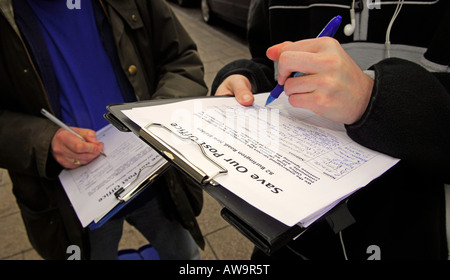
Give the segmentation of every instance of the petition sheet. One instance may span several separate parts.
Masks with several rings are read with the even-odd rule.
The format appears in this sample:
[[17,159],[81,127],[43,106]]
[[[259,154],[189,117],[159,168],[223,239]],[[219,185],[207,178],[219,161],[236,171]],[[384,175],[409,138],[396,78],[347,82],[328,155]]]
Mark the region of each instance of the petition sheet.
[[[119,203],[114,194],[118,190],[123,187],[127,187],[125,193],[154,172],[160,166],[166,162],[159,154],[135,135],[133,133],[121,132],[111,125],[108,125],[97,132],[97,139],[105,144],[103,152],[108,156],[100,156],[88,164],[71,170],[64,170],[60,173],[59,178],[75,210],[80,221],[84,227],[88,226],[91,222],[101,218]],[[140,174],[138,170],[142,170]]]
[[224,97],[196,99],[157,106],[134,108],[122,112],[142,128],[151,123],[161,123],[172,131],[172,133],[153,125],[147,128],[170,144],[209,174],[215,174],[217,167],[205,161],[198,147],[192,143],[192,139],[203,147],[208,155],[228,170],[228,174],[216,176],[215,180],[223,186],[260,210],[289,226],[299,223],[305,227],[309,225],[339,202],[383,173],[399,161],[396,159],[366,148],[356,143],[347,136],[343,125],[326,120],[307,110],[292,107],[288,102],[287,97],[283,94],[269,106],[264,106],[268,93],[255,95],[255,104],[247,108],[238,104],[234,98]]

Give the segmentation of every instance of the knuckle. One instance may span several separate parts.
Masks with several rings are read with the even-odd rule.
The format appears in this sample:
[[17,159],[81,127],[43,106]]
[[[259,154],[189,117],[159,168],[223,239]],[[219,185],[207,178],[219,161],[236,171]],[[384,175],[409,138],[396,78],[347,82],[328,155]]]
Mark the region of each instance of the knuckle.
[[342,60],[339,55],[332,53],[334,54],[329,54],[323,57],[324,61],[324,62],[327,66],[329,70],[333,71],[337,71],[342,68]]
[[52,152],[55,157],[57,157],[61,155],[62,153],[62,148],[60,146],[56,145],[52,147]]
[[286,41],[282,43],[282,48],[281,46],[280,50],[281,55],[282,53],[291,49],[293,45],[293,42],[291,41]]
[[289,79],[287,80],[286,81],[284,85],[284,90],[286,94],[290,94],[292,91],[291,81]]
[[331,105],[331,101],[327,94],[319,93],[317,93],[314,99],[316,114],[321,115],[321,112],[323,112],[327,110]]
[[327,46],[331,47],[335,47],[340,44],[335,38],[327,36],[322,37],[319,38],[317,38],[323,41],[321,43],[326,45]]
[[83,142],[78,142],[74,144],[74,150],[78,152],[81,151],[83,151],[85,147],[85,143]]
[[317,79],[317,88],[319,88],[323,90],[327,90],[331,87],[337,84],[337,78],[333,75],[324,75],[319,78],[321,79]]
[[284,52],[280,54],[279,59],[279,65],[281,66],[286,63],[289,62],[290,58],[289,60],[289,53],[291,52]]

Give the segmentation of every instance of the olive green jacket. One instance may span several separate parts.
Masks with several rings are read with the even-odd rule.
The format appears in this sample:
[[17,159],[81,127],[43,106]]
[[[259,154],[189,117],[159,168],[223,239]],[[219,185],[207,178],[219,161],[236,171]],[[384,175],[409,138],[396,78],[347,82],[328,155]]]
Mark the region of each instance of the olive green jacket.
[[[11,0],[0,0],[0,167],[8,170],[13,183],[13,190],[22,214],[29,238],[33,246],[44,259],[65,259],[67,245],[79,245],[84,258],[88,256],[89,247],[84,229],[82,229],[57,177],[62,168],[54,160],[50,151],[51,140],[58,127],[40,115],[41,107],[53,112],[37,67],[33,62],[33,55],[27,47],[14,21]],[[204,71],[196,46],[166,3],[161,0],[104,0],[100,2],[111,26],[121,65],[139,100],[170,98],[207,95],[207,89],[203,79]],[[203,202],[201,189],[172,168],[165,175],[167,196],[176,210],[171,213],[190,231],[200,247],[204,248],[204,241],[195,218],[200,212]]]

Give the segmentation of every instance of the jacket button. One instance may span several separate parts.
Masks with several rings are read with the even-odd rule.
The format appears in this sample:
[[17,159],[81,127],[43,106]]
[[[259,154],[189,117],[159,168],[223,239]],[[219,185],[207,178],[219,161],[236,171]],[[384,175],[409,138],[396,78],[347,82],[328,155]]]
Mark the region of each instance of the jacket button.
[[134,14],[132,14],[131,17],[132,21],[136,22],[137,20],[137,16]]
[[137,67],[134,65],[130,65],[132,66],[129,66],[128,70],[129,74],[134,76],[137,72]]

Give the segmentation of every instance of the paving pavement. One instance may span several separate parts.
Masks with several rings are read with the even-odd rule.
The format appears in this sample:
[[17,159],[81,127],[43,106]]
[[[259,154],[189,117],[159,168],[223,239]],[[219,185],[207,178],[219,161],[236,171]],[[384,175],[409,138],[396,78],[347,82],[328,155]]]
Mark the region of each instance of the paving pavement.
[[[205,79],[209,88],[217,71],[227,63],[239,58],[249,57],[249,53],[240,36],[234,36],[233,32],[218,28],[214,28],[202,22],[199,13],[193,9],[199,8],[181,8],[174,4],[171,4],[178,17],[198,45],[200,55],[205,65]],[[203,260],[242,260],[249,259],[253,248],[251,243],[220,217],[221,206],[211,197],[204,192],[204,206],[198,221],[206,241],[206,249],[200,253]],[[22,220],[12,192],[12,186],[6,170],[0,169],[0,240],[0,260],[38,260],[42,259],[34,250],[28,240]],[[137,249],[148,243],[134,228],[126,224],[122,239],[119,245],[119,250],[126,249]]]

